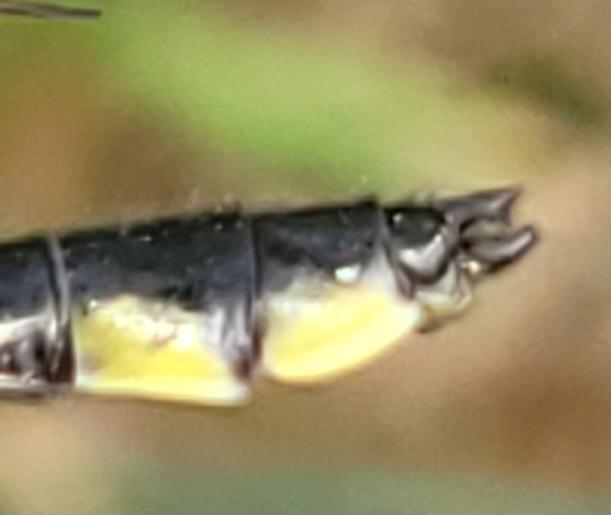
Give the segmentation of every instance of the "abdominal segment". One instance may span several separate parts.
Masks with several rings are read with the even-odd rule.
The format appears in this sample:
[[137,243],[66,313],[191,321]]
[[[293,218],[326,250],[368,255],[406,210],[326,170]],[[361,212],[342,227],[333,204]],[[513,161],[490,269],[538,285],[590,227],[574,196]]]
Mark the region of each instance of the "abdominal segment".
[[261,302],[265,331],[262,341],[262,371],[277,381],[291,383],[319,383],[359,368],[399,342],[417,326],[421,315],[419,306],[401,293],[383,243],[383,226],[380,222],[379,211],[368,203],[340,210],[303,213],[260,221],[256,229],[261,266]]
[[67,238],[61,241],[71,299],[70,332],[74,364],[74,385],[78,391],[95,394],[128,396],[217,405],[233,405],[242,403],[249,398],[249,386],[243,373],[244,365],[252,360],[252,325],[250,320],[254,279],[249,231],[236,216],[137,226],[121,232],[85,233]]

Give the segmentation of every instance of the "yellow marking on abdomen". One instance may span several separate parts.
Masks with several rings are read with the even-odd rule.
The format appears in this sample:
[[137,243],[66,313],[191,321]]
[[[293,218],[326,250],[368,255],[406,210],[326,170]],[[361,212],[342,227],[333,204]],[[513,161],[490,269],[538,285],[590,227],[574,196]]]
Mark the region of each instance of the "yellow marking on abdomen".
[[90,313],[83,315],[78,309],[74,309],[72,328],[77,370],[76,385],[79,390],[93,394],[130,396],[217,405],[234,405],[243,403],[249,396],[248,387],[237,378],[229,360],[221,354],[220,350],[206,344],[206,330],[204,322],[204,314],[187,312],[175,306],[143,299],[130,295],[123,295],[113,299],[101,302]]
[[297,296],[288,292],[274,294],[267,304],[267,331],[262,344],[263,367],[267,374],[280,381],[290,383],[314,383],[330,379],[361,367],[399,342],[401,338],[411,333],[421,320],[421,310],[417,303],[404,301],[397,295],[384,290],[362,287],[354,288],[330,287],[328,293],[319,297]]

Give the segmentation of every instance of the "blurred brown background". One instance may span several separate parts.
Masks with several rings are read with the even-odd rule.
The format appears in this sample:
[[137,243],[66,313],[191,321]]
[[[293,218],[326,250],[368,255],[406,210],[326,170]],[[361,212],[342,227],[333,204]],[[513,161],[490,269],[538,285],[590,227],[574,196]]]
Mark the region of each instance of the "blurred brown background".
[[415,193],[456,192],[519,182],[525,188],[519,218],[537,223],[542,233],[542,244],[519,266],[480,289],[477,305],[464,319],[434,334],[414,338],[364,371],[328,387],[297,392],[261,381],[252,407],[231,411],[69,397],[40,404],[0,404],[0,507],[9,512],[104,511],[303,510],[529,512],[598,511],[607,509],[611,458],[611,33],[608,29],[611,5],[601,1],[513,1],[382,0],[375,2],[246,0],[222,1],[99,1],[105,16],[97,23],[72,23],[0,18],[0,227],[6,236],[204,209],[237,202],[251,210],[375,194],[386,200]]

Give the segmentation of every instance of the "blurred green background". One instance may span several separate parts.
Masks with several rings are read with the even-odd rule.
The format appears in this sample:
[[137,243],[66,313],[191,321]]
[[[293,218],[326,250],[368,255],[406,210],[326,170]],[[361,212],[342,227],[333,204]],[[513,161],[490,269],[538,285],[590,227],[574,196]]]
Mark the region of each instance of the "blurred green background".
[[608,508],[611,467],[611,200],[611,4],[595,1],[422,0],[361,2],[342,0],[207,0],[99,0],[103,19],[85,24],[0,17],[0,229],[6,237],[41,230],[53,230],[240,204],[249,211],[376,195],[386,200],[520,183],[525,188],[519,215],[540,225],[543,243],[520,266],[480,289],[476,308],[461,321],[436,333],[417,337],[360,373],[327,387],[300,392],[260,382],[252,406],[234,411],[70,398],[39,404],[0,404],[0,508],[12,512],[66,512],[241,511],[555,512],[599,511]]

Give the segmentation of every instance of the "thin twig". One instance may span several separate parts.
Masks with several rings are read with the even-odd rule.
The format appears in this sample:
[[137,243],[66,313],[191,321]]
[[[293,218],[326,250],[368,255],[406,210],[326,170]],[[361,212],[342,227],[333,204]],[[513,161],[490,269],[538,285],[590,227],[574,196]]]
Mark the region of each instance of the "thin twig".
[[70,7],[52,4],[25,2],[0,1],[0,14],[4,14],[49,19],[89,20],[99,18],[102,14],[101,9],[78,7]]

